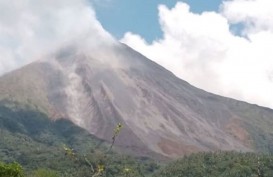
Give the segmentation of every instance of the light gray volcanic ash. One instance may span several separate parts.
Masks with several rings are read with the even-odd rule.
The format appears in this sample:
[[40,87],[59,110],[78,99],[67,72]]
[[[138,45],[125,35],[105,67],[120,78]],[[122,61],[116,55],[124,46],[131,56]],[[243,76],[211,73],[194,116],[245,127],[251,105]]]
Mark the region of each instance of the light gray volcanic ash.
[[117,140],[117,145],[121,148],[137,155],[152,156],[158,154],[172,158],[191,153],[201,151],[232,150],[248,151],[259,150],[255,143],[255,136],[260,133],[269,134],[273,131],[269,127],[273,125],[273,114],[271,110],[215,95],[196,88],[175,76],[170,72],[125,45],[117,43],[113,43],[95,48],[87,48],[76,47],[72,45],[18,70],[5,75],[0,78],[0,99],[15,101],[40,110],[48,114],[52,119],[63,118],[69,119],[77,125],[87,130],[92,134],[100,138],[110,141],[115,125],[120,121],[125,127]]

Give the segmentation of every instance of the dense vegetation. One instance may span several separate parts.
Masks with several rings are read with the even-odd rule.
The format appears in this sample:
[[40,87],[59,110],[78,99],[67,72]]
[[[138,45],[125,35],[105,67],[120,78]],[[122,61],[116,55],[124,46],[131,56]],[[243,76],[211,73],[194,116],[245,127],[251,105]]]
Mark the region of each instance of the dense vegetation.
[[273,177],[273,155],[265,154],[246,153],[232,152],[218,152],[216,153],[199,153],[190,155],[169,164],[154,175],[154,177]]
[[22,166],[17,163],[6,164],[2,162],[0,162],[0,177],[22,177],[24,176]]
[[[111,144],[108,143],[91,136],[84,130],[75,126],[70,122],[66,120],[50,121],[45,114],[20,108],[15,105],[11,107],[7,107],[0,104],[0,161],[5,162],[5,168],[16,161],[23,166],[25,175],[31,177],[59,177],[57,176],[68,177],[76,176],[83,177],[88,177],[98,172],[99,168],[103,168],[102,174],[107,174],[107,176],[117,176],[130,175],[135,177],[152,174],[158,167],[156,163],[148,159],[135,158],[124,155],[120,155],[111,151],[107,153]],[[75,158],[68,155],[65,148],[73,149],[75,154]]]
[[[218,152],[216,153],[203,153],[193,154],[171,163],[154,173],[152,177],[273,177],[273,155],[258,154],[252,153],[224,152]],[[87,162],[83,159],[79,159],[73,162],[74,163],[74,168],[70,169],[73,165],[60,163],[65,166],[66,171],[60,171],[40,168],[30,172],[25,176],[34,177],[59,177],[66,176],[93,177],[97,176],[114,177],[138,177],[150,176],[158,166],[155,163],[153,167],[150,163],[145,165],[145,164],[136,163],[135,159],[128,157],[121,158],[121,156],[111,154],[111,157],[109,156],[105,158],[100,156],[103,154],[96,154],[94,158],[86,157],[92,161]],[[1,176],[3,173],[17,174],[15,168],[19,169],[21,175],[21,167],[17,164],[11,164],[9,165],[5,164],[5,166],[9,171],[5,171],[1,168],[4,164],[0,162],[0,176],[3,177],[13,177],[11,176]],[[88,163],[93,164],[105,164],[106,169],[100,174],[96,175],[96,169],[91,169]]]
[[11,108],[0,104],[0,177],[19,177],[23,176],[28,177],[93,177],[97,176],[118,177],[146,177],[150,176],[157,177],[273,177],[273,155],[267,154],[244,153],[232,152],[202,153],[192,154],[174,162],[172,162],[161,168],[158,164],[153,161],[146,158],[137,158],[118,154],[108,150],[111,145],[90,135],[85,131],[66,120],[50,121],[45,114],[27,109],[17,108],[15,103]]

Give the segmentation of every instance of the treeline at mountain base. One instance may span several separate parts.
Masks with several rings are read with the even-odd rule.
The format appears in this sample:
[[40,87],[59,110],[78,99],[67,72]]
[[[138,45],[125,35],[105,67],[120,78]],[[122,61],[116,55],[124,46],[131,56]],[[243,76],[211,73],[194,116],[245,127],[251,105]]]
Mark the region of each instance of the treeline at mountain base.
[[232,152],[216,152],[214,153],[199,153],[190,155],[169,164],[165,167],[159,170],[153,177],[273,177],[273,155],[265,154],[246,153]]
[[22,108],[17,104],[2,105],[0,101],[0,177],[94,177],[98,176],[111,177],[273,177],[273,156],[269,153],[265,154],[245,153],[233,152],[199,153],[186,156],[176,161],[165,163],[159,162],[143,157],[132,157],[119,154],[109,150],[110,144],[91,135],[86,131],[76,126],[69,121],[63,119],[52,121],[44,114],[38,111],[34,111],[28,108]]
[[122,156],[115,154],[104,155],[97,152],[93,152],[82,158],[84,159],[75,159],[65,156],[66,160],[54,162],[53,158],[54,168],[48,164],[34,168],[29,168],[31,166],[36,167],[30,161],[27,168],[23,167],[17,163],[11,163],[9,164],[1,162],[0,165],[0,176],[3,177],[78,177],[93,177],[97,176],[110,177],[273,177],[273,155],[267,154],[244,153],[234,152],[199,153],[186,156],[178,160],[165,165],[161,164],[161,165],[143,158],[142,160],[126,156]]

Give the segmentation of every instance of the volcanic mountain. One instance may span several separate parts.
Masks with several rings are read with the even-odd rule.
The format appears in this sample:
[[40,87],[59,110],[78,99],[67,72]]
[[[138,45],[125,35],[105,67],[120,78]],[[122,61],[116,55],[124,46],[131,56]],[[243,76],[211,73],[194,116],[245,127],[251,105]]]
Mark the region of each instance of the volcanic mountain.
[[115,144],[121,149],[137,155],[150,156],[159,155],[174,158],[187,154],[200,151],[232,150],[241,151],[268,151],[273,150],[272,142],[273,136],[273,111],[270,109],[215,95],[194,87],[188,83],[178,78],[170,72],[124,44],[114,43],[101,46],[97,48],[83,49],[79,46],[69,45],[38,60],[18,70],[6,74],[0,78],[0,102],[9,105],[16,103],[27,109],[33,109],[44,113],[54,121],[58,119],[68,119],[78,126],[87,130],[90,134],[107,141],[111,141],[113,130],[117,123],[123,123],[123,128]]

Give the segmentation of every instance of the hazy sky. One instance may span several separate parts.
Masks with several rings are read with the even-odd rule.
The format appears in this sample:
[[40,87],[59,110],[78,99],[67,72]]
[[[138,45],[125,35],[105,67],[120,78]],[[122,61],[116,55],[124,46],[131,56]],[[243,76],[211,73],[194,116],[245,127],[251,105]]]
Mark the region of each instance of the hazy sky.
[[40,58],[73,40],[82,39],[87,35],[93,40],[93,46],[101,39],[112,39],[112,36],[121,42],[125,43],[166,68],[181,78],[198,87],[211,92],[273,108],[273,0],[231,0],[222,2],[218,0],[189,0],[185,1],[165,0],[57,0],[0,0],[0,75]]

